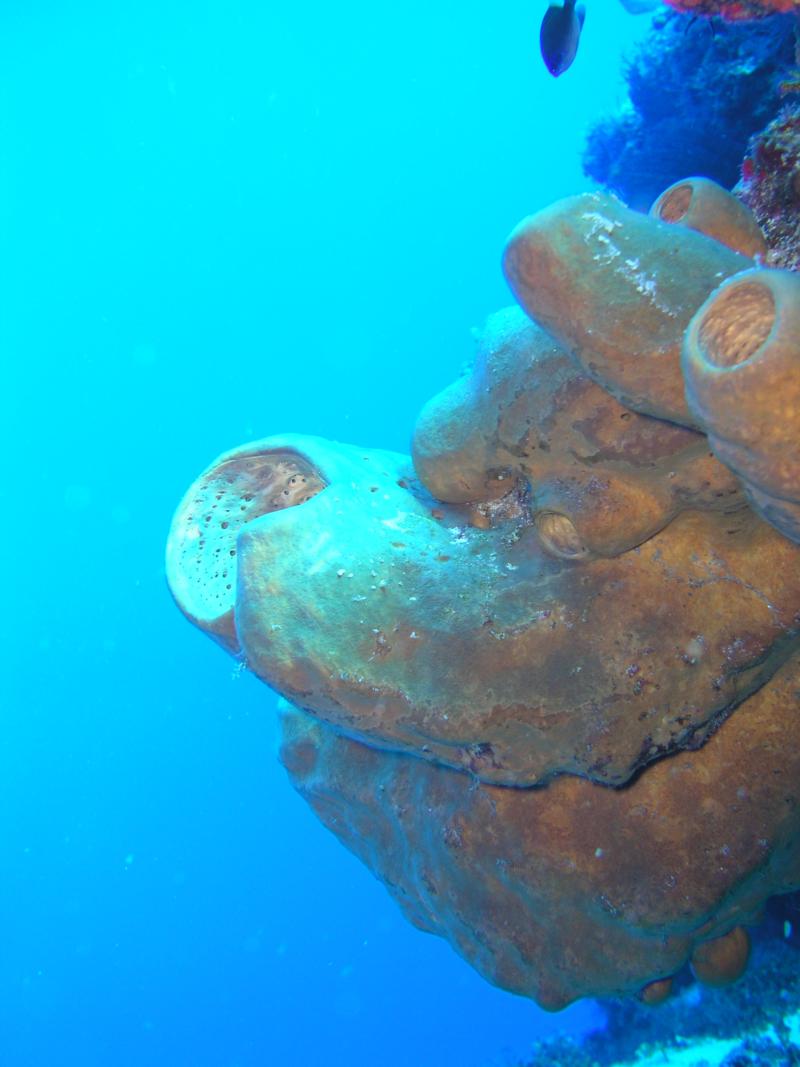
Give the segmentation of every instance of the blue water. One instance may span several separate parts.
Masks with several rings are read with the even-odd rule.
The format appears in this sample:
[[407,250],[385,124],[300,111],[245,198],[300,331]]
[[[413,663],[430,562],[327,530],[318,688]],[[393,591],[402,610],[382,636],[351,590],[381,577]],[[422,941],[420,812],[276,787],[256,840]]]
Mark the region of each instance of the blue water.
[[162,557],[171,512],[192,479],[219,451],[262,435],[294,430],[404,451],[419,406],[454,377],[471,352],[470,329],[509,300],[498,265],[504,237],[521,216],[585,185],[578,166],[584,127],[621,99],[619,51],[647,27],[613,0],[592,0],[576,65],[556,83],[545,71],[536,45],[543,2],[276,4],[268,0],[5,2],[0,14],[0,423],[3,435],[4,544],[0,784],[0,1067],[256,1067],[267,1066],[489,1067],[516,1062],[536,1035],[596,1022],[596,1009],[584,1003],[556,1017],[485,984],[445,944],[406,925],[380,884],[322,829],[290,787],[275,757],[274,697],[181,618],[165,588]]

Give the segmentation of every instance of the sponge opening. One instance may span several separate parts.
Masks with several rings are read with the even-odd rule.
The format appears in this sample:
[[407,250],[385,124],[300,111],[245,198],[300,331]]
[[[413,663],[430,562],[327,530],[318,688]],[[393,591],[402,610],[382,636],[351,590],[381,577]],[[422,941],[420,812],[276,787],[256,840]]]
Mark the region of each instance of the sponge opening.
[[320,492],[327,484],[317,470],[299,454],[289,449],[231,457],[208,471],[194,484],[175,517],[170,536],[168,554],[168,580],[181,609],[197,623],[211,625],[233,610],[236,586],[236,543],[240,530],[255,518],[304,503]]

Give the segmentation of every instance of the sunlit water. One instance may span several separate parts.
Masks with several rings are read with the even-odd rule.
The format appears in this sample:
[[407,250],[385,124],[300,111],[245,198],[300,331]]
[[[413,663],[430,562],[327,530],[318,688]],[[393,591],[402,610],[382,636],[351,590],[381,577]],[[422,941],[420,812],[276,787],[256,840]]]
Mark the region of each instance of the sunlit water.
[[590,1004],[553,1017],[484,983],[445,943],[408,927],[380,884],[322,828],[292,790],[275,758],[274,696],[181,619],[164,586],[163,545],[172,509],[195,475],[220,451],[255,437],[291,430],[403,451],[421,403],[451,380],[471,354],[471,329],[510,299],[498,268],[504,236],[524,214],[586,186],[578,161],[587,122],[620,102],[620,51],[647,26],[612,0],[591,0],[576,65],[555,82],[537,54],[542,3],[342,3],[202,2],[6,0],[0,13],[0,343],[6,383],[0,393],[4,454],[3,726],[0,772],[0,1062],[3,1067],[256,1067],[273,1066],[489,1067],[514,1062],[537,1035],[597,1019]]

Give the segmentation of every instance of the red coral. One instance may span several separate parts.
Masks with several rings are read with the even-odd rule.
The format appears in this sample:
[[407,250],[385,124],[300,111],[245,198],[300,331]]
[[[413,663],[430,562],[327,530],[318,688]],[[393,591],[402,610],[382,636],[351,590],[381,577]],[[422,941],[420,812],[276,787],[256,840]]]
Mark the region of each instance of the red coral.
[[784,108],[766,128],[752,139],[742,165],[742,178],[735,192],[752,210],[769,244],[768,261],[770,265],[795,270],[800,269],[800,105],[794,104]]
[[679,11],[696,15],[717,16],[730,21],[736,21],[760,18],[777,13],[800,12],[800,0],[665,0],[669,5]]

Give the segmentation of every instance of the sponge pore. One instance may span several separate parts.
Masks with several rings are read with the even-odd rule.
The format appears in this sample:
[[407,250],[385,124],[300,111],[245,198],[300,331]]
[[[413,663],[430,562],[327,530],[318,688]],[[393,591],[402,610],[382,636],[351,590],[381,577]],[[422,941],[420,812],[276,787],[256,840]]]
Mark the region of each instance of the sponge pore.
[[167,565],[167,577],[174,596],[188,617],[211,628],[226,647],[239,650],[233,620],[236,580],[236,541],[242,527],[257,517],[304,503],[325,488],[326,482],[310,463],[297,453],[286,450],[255,453],[238,453],[210,469],[195,484],[177,511],[172,527]]

